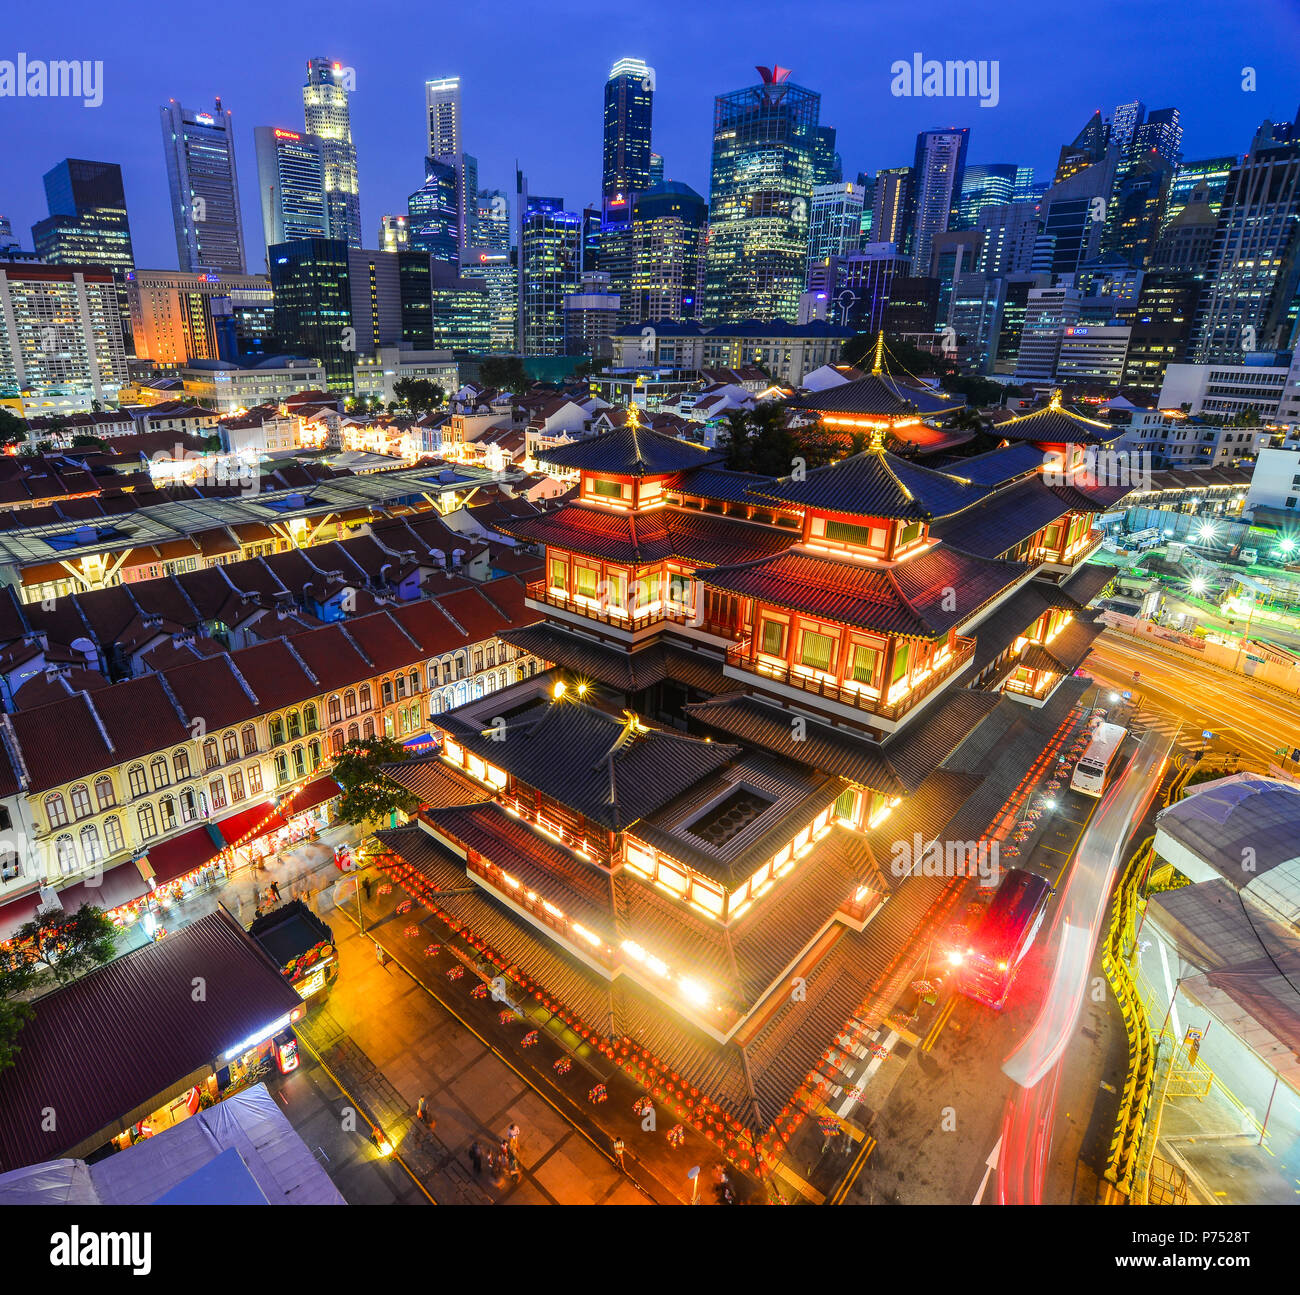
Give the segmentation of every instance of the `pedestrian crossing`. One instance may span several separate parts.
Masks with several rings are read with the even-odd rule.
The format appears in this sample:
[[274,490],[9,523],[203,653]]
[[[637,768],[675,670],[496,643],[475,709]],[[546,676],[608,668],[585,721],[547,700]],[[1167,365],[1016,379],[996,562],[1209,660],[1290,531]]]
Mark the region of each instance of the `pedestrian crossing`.
[[1180,721],[1177,717],[1159,713],[1155,713],[1148,715],[1142,715],[1133,720],[1132,731],[1138,737],[1150,731],[1177,740],[1181,734],[1184,741],[1193,738],[1199,739],[1201,730],[1195,726],[1195,722]]

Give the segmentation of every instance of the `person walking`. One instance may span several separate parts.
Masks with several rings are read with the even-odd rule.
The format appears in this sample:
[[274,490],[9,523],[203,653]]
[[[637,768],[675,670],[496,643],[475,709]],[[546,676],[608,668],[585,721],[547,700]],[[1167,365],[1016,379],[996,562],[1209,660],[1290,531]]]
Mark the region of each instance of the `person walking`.
[[508,1140],[504,1138],[500,1142],[498,1157],[498,1163],[499,1167],[503,1173],[509,1173],[510,1169],[511,1153]]
[[624,1158],[626,1148],[623,1139],[619,1136],[615,1136],[613,1143],[613,1153],[621,1171],[626,1172],[626,1168]]
[[507,1137],[511,1152],[517,1155],[519,1149],[520,1129],[516,1122],[512,1122],[507,1131]]
[[518,1184],[520,1180],[521,1172],[521,1167],[517,1156],[513,1150],[508,1151],[508,1175]]
[[[468,1156],[476,1176],[480,1175],[483,1167],[483,1154],[482,1149],[478,1141],[474,1140],[471,1144],[468,1152]],[[489,1153],[489,1163],[490,1161],[490,1151]]]
[[362,879],[362,888],[366,902],[369,902],[371,898],[372,884],[371,877],[367,876]]
[[278,881],[273,881],[270,886],[270,892],[276,903],[281,902],[280,890]]
[[422,1094],[418,1101],[416,1114],[420,1123],[427,1125],[429,1122],[429,1114],[427,1108],[426,1098]]
[[496,1163],[496,1157],[494,1151],[489,1147],[486,1154],[486,1163],[489,1174],[495,1175]]

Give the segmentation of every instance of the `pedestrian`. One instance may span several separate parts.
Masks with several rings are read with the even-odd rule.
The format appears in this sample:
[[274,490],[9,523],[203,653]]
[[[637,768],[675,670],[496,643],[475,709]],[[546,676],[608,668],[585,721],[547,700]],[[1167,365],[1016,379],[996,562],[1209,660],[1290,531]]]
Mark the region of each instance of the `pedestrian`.
[[272,896],[277,903],[281,901],[279,884],[277,881],[273,881],[269,888]]
[[428,1112],[426,1106],[426,1099],[423,1095],[418,1099],[417,1110],[417,1119],[423,1124],[427,1125],[429,1121]]
[[512,1122],[507,1131],[507,1136],[510,1148],[512,1152],[517,1154],[519,1149],[520,1129],[517,1123]]
[[510,1150],[508,1158],[508,1172],[510,1176],[517,1184],[520,1180],[521,1172],[520,1162],[514,1152]]
[[511,1157],[511,1153],[508,1140],[503,1138],[500,1142],[498,1158],[498,1164],[503,1173],[509,1172],[509,1165]]
[[383,948],[376,940],[375,947],[377,960],[381,966],[386,966],[386,956]]
[[483,1156],[482,1149],[478,1141],[476,1140],[472,1142],[468,1152],[469,1158],[476,1176],[480,1175],[483,1167]]
[[255,920],[260,918],[263,914],[263,912],[260,897],[256,901],[254,912]]
[[623,1140],[620,1136],[615,1136],[613,1143],[613,1152],[618,1164],[620,1170],[626,1172],[626,1168],[624,1160],[625,1150],[625,1144]]
[[489,1173],[495,1175],[496,1163],[496,1159],[494,1151],[489,1147],[486,1154],[486,1162]]
[[368,903],[371,898],[372,882],[371,877],[367,876],[362,879],[362,887],[365,898]]

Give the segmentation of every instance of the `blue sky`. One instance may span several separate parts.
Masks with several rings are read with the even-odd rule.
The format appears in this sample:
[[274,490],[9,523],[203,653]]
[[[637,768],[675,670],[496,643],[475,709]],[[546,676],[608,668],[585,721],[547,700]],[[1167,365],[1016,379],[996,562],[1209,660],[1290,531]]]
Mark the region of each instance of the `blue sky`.
[[[969,161],[1015,161],[1047,170],[1093,110],[1133,99],[1182,110],[1188,157],[1243,152],[1262,118],[1294,118],[1299,97],[1300,5],[1291,0],[1256,0],[1249,7],[1201,0],[1096,0],[1069,8],[1058,0],[932,0],[911,7],[877,0],[642,0],[621,4],[547,0],[448,5],[276,4],[268,0],[225,0],[220,5],[71,4],[27,4],[8,15],[0,36],[0,58],[92,59],[104,64],[104,103],[94,110],[69,101],[0,98],[0,209],[27,247],[32,223],[46,214],[40,175],[66,155],[121,163],[139,266],[175,267],[158,109],[169,97],[202,108],[218,93],[234,114],[250,270],[262,270],[252,131],[258,125],[302,126],[301,87],[307,59],[320,53],[357,70],[352,125],[358,150],[366,244],[374,245],[380,214],[400,210],[423,176],[423,81],[456,73],[462,78],[465,148],[480,158],[480,184],[512,190],[515,159],[527,170],[533,192],[562,195],[574,208],[597,199],[600,179],[602,86],[612,62],[639,55],[656,68],[655,148],[665,156],[667,175],[707,193],[713,95],[755,83],[754,65],[778,63],[793,70],[793,80],[822,94],[822,121],[837,127],[846,174],[910,163],[916,131],[941,124],[971,127]],[[983,109],[972,99],[896,98],[890,94],[890,64],[918,52],[935,59],[998,60],[1000,103]],[[1256,91],[1242,90],[1242,67],[1255,68]]]

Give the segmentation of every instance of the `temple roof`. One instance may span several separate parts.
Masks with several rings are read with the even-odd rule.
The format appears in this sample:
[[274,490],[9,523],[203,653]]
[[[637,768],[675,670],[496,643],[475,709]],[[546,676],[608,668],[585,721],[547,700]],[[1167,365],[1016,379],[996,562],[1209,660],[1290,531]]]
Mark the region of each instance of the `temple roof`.
[[815,510],[856,516],[918,521],[954,515],[985,498],[989,491],[955,475],[922,466],[876,447],[835,463],[808,471],[799,481],[789,475],[766,485],[750,487],[751,496],[799,505]]
[[648,729],[629,719],[619,719],[572,700],[541,701],[506,719],[503,738],[494,727],[485,731],[452,712],[437,719],[440,726],[472,752],[531,787],[612,830],[622,831],[736,757],[741,749],[725,744],[707,742],[664,730]]
[[880,418],[899,419],[936,416],[955,411],[966,404],[965,398],[919,386],[884,373],[873,373],[858,380],[838,385],[791,401],[789,407],[825,413],[855,414]]
[[1030,442],[1009,445],[947,464],[941,470],[954,472],[977,485],[991,488],[1002,485],[1045,466],[1045,454]]
[[992,561],[941,544],[910,560],[889,567],[867,566],[794,549],[753,563],[710,570],[699,577],[707,585],[754,598],[760,602],[876,632],[934,640],[942,636],[1031,570],[1025,563]]
[[592,438],[537,451],[535,456],[539,461],[570,470],[636,477],[668,475],[718,461],[722,456],[720,452],[706,449],[630,422]]
[[1069,444],[1092,445],[1105,444],[1115,439],[1123,431],[1110,424],[1087,418],[1061,406],[1058,393],[1045,408],[1001,422],[993,429],[995,434],[1013,442],[1032,442],[1042,444]]
[[600,508],[574,502],[552,512],[500,522],[497,528],[520,539],[610,561],[632,565],[657,563],[671,557],[703,566],[744,561],[787,548],[794,539],[793,533],[714,514],[660,507],[643,513]]

